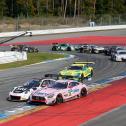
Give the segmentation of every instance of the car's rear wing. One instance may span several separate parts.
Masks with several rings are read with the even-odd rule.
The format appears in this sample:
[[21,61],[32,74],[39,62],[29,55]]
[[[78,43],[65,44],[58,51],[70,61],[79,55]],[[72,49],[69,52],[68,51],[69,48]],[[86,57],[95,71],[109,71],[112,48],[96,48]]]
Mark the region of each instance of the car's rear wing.
[[82,64],[86,65],[90,67],[94,67],[95,62],[76,62],[73,64]]
[[52,78],[57,80],[59,77],[59,75],[57,74],[45,74],[44,77],[47,78]]
[[95,64],[95,62],[74,62],[74,64]]

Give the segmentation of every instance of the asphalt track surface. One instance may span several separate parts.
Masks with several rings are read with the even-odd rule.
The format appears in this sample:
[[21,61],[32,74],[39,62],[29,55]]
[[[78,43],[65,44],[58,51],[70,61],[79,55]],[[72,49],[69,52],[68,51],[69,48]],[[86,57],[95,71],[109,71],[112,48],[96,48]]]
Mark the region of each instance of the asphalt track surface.
[[[2,126],[16,126],[20,124],[23,124],[23,126],[35,126],[33,125],[40,126],[51,126],[49,125],[57,126],[78,126],[79,124],[83,125],[82,122],[85,122],[99,115],[103,114],[108,111],[117,107],[125,104],[126,102],[126,97],[125,93],[126,91],[126,87],[125,83],[126,79],[124,79],[114,82],[112,82],[112,85],[97,91],[90,93],[87,97],[78,99],[64,103],[65,104],[56,105],[52,107],[47,108],[43,110],[40,110],[36,112],[26,115],[10,121],[1,125]],[[102,124],[102,122],[97,126],[111,126],[111,122],[110,124],[109,121],[105,120],[107,121],[107,125]],[[116,119],[113,120],[115,126],[119,126],[116,123]],[[123,116],[119,117],[122,121],[125,121],[125,118],[120,118]],[[96,125],[94,122],[91,126]],[[113,116],[116,117],[116,116],[117,115]]]
[[[102,54],[98,55],[96,54],[90,55],[92,54],[84,54],[76,53],[72,52],[77,56],[74,59],[70,60],[54,62],[52,63],[35,65],[31,67],[30,66],[26,67],[22,67],[14,69],[4,70],[6,71],[0,71],[0,110],[1,112],[10,108],[13,108],[22,105],[26,104],[24,103],[10,102],[6,101],[6,97],[7,97],[9,91],[15,86],[17,86],[23,83],[31,78],[38,77],[40,77],[46,73],[56,73],[60,70],[72,63],[72,62],[80,60],[83,61],[93,61],[96,63],[94,67],[95,67],[95,73],[93,78],[92,81],[88,82],[89,85],[93,82],[109,77],[117,76],[118,74],[126,71],[126,64],[124,63],[119,63],[110,61],[109,57],[105,56]],[[118,36],[123,35],[121,36],[126,36],[126,30],[112,31],[114,30],[107,32],[109,31],[103,32],[104,31],[94,33],[96,32],[77,33],[76,35],[78,36],[83,34],[84,35],[107,35]],[[10,43],[16,42],[36,40],[41,40],[47,38],[47,39],[51,39],[57,37],[57,35],[52,35],[50,36],[45,36],[25,37],[24,38],[22,37],[14,40]],[[50,47],[48,46],[39,46],[39,49],[42,51],[50,51]],[[65,34],[63,35],[58,35],[58,37],[72,37],[73,35],[75,36],[75,33],[73,33],[73,34],[69,36]],[[1,47],[1,50],[5,50],[9,47]]]

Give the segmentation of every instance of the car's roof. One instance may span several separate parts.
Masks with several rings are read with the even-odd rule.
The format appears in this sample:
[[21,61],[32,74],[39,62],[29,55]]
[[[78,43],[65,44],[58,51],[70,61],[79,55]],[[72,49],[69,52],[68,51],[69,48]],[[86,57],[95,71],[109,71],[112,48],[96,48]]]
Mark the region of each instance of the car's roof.
[[33,78],[30,80],[27,81],[39,81],[41,79],[39,78]]

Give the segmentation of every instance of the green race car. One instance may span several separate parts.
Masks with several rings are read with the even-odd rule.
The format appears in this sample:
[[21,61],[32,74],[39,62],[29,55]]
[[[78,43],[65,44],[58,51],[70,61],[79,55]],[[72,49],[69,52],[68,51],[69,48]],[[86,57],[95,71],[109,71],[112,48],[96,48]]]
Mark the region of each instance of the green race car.
[[76,62],[74,63],[69,67],[66,69],[59,72],[59,78],[62,79],[71,79],[83,82],[85,78],[91,78],[93,75],[93,67],[91,65],[95,63],[93,62]]
[[63,44],[53,43],[52,50],[53,51],[74,51],[75,50],[74,46],[73,46],[69,44]]

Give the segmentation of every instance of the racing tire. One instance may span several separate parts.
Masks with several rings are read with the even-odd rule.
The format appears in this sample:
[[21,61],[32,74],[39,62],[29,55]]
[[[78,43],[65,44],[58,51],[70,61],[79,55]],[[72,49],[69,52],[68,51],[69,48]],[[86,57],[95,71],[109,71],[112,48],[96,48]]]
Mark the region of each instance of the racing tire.
[[6,99],[7,101],[11,101],[11,98],[7,97]]
[[93,76],[93,70],[91,70],[90,78],[91,77]]
[[32,103],[34,102],[30,101],[30,97],[26,100],[26,104],[30,105],[34,104]]
[[84,49],[82,48],[80,48],[79,51],[80,53],[84,53]]
[[57,49],[54,45],[54,47],[52,47],[52,51],[57,51]]
[[85,76],[81,75],[80,82],[84,83],[82,82],[84,82],[84,77]]
[[72,51],[71,47],[69,47],[68,46],[67,51]]
[[33,51],[36,53],[40,52],[39,51],[37,48]]
[[87,90],[84,88],[82,88],[80,92],[80,97],[84,97],[87,96]]
[[34,51],[32,49],[28,49],[27,53],[28,52],[29,53],[33,53]]
[[62,95],[58,95],[56,98],[56,104],[60,104],[63,103],[63,99]]

